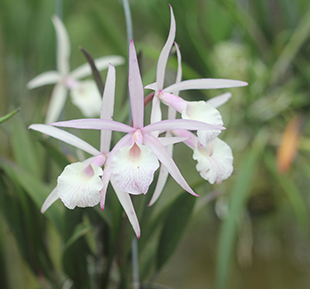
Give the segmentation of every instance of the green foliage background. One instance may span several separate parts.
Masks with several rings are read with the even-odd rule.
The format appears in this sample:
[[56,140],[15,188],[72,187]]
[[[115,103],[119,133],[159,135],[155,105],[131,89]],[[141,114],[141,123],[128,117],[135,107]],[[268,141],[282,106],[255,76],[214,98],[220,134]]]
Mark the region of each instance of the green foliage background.
[[[231,89],[233,98],[220,109],[227,129],[221,136],[232,148],[235,159],[233,176],[219,185],[212,186],[202,181],[194,168],[195,164],[185,146],[176,146],[175,157],[182,173],[191,185],[202,196],[190,201],[173,181],[169,180],[161,197],[154,207],[146,208],[147,198],[136,202],[143,234],[138,242],[141,280],[153,288],[230,288],[309,288],[310,252],[309,212],[310,148],[309,128],[310,86],[310,5],[308,0],[246,0],[192,0],[136,0],[130,2],[132,14],[136,49],[141,52],[141,68],[144,85],[154,81],[157,59],[168,34],[170,19],[168,3],[173,7],[177,24],[176,40],[180,47],[183,60],[183,79],[208,77],[237,79],[249,82],[249,87]],[[20,108],[17,114],[0,119],[0,196],[0,288],[70,288],[70,279],[75,281],[73,288],[107,288],[130,288],[130,241],[122,244],[121,240],[131,240],[132,232],[114,195],[110,194],[107,209],[102,213],[99,208],[69,211],[57,202],[43,216],[40,212],[41,204],[56,184],[56,180],[65,165],[76,158],[76,152],[71,148],[27,130],[30,123],[42,123],[51,88],[47,86],[30,91],[26,87],[27,82],[40,73],[55,68],[55,33],[50,19],[56,9],[56,2],[51,0],[0,0],[0,117]],[[78,46],[85,48],[95,58],[113,53],[127,57],[126,30],[122,1],[64,0],[62,15],[71,40],[71,67],[75,68],[86,61]],[[286,126],[295,115],[304,119],[296,156],[287,173],[280,174],[277,169],[276,153]],[[115,120],[125,121],[128,105],[126,98],[126,66],[117,68],[117,96]],[[209,99],[222,91],[195,92],[180,94],[187,100]],[[67,119],[81,117],[80,112],[68,101],[63,117]],[[107,277],[114,269],[115,261],[121,269],[117,274],[123,280],[123,284],[115,284]],[[96,146],[99,136],[93,132],[75,132]],[[168,69],[168,81],[174,79],[176,61],[172,56]],[[186,208],[179,218],[172,218],[182,211],[176,208]],[[103,249],[98,243],[99,239],[106,245]]]

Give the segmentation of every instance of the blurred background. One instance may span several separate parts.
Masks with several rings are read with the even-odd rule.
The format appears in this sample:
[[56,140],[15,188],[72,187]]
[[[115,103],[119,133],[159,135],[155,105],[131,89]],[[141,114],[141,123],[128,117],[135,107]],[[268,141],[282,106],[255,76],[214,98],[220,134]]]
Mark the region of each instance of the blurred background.
[[[182,144],[175,147],[175,159],[181,171],[189,183],[200,195],[195,204],[190,221],[175,252],[156,277],[157,288],[172,288],[176,289],[229,288],[302,289],[310,287],[310,196],[309,192],[310,178],[310,4],[308,0],[191,0],[130,0],[136,49],[141,52],[141,69],[144,86],[155,80],[157,59],[168,35],[170,23],[169,3],[173,6],[177,27],[176,39],[182,54],[183,79],[204,78],[225,78],[247,81],[249,87],[229,89],[233,96],[220,110],[227,130],[219,136],[231,146],[234,156],[234,174],[220,185],[202,184],[190,152]],[[43,151],[48,142],[26,129],[31,123],[43,123],[52,85],[28,91],[25,84],[43,71],[56,70],[56,42],[51,16],[57,13],[62,17],[71,41],[71,69],[87,62],[78,47],[83,47],[95,58],[115,54],[127,57],[126,25],[121,1],[64,0],[61,6],[51,0],[0,0],[0,117],[20,107],[20,112],[0,126],[0,276],[1,288],[70,288],[70,284],[63,281],[61,287],[54,287],[42,277],[43,273],[38,269],[46,253],[55,269],[47,279],[52,280],[68,275],[70,271],[63,260],[63,246],[48,217],[41,215],[39,209],[44,199],[55,185],[57,177],[63,168],[49,160]],[[126,65],[117,68],[117,96],[115,119],[123,122],[126,105]],[[180,190],[170,178],[154,212],[177,196]],[[204,91],[192,91],[181,94],[186,100],[210,99],[223,91]],[[64,113],[66,119],[83,117],[68,99]],[[167,80],[173,82],[177,64],[174,56],[170,58],[167,70]],[[35,165],[44,161],[49,170],[48,176]],[[37,177],[35,181],[21,174],[20,167]],[[84,137],[91,137],[94,145],[98,139],[89,132],[78,132]],[[47,251],[37,252],[47,240],[52,244]],[[142,238],[148,224],[142,224]],[[75,218],[68,212],[65,218]],[[40,192],[41,199],[36,198],[36,192]]]

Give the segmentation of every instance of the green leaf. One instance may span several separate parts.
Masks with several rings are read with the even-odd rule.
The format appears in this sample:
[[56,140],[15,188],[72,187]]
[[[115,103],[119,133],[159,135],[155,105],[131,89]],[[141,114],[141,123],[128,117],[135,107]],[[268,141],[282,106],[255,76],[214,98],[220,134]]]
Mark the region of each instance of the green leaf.
[[20,109],[17,109],[0,118],[0,124],[6,121],[16,114],[16,113],[20,111]]
[[92,226],[91,226],[87,224],[81,223],[76,226],[72,235],[65,244],[64,246],[64,250],[66,250],[75,242],[80,238],[85,235],[92,230]]
[[[12,179],[14,183],[18,184],[27,192],[30,197],[34,202],[39,211],[46,198],[51,192],[52,188],[48,186],[41,181],[34,175],[30,172],[20,167],[20,166],[0,157],[0,164],[3,169],[8,176]],[[60,210],[57,206],[51,206],[44,215],[51,221],[60,234],[62,231],[62,219],[61,221],[62,214]]]
[[157,253],[157,262],[156,266],[158,270],[167,262],[176,248],[181,238],[184,231],[189,220],[196,201],[196,198],[191,195],[187,193],[182,193],[172,204],[169,210],[166,221],[163,228],[160,238]]
[[10,122],[10,127],[11,135],[10,135],[12,146],[13,151],[16,162],[24,169],[38,176],[41,175],[40,162],[39,163],[40,158],[32,140],[31,140],[29,132],[25,126],[21,118],[18,116],[13,118]]
[[251,150],[246,155],[243,162],[240,166],[236,180],[232,188],[230,196],[228,216],[224,221],[221,229],[218,248],[217,259],[217,267],[216,288],[221,289],[226,289],[227,287],[230,270],[237,231],[240,218],[242,216],[246,202],[249,196],[259,161],[259,157],[266,144],[267,137],[268,137],[264,130],[262,130],[258,133]]
[[291,204],[300,225],[305,229],[309,224],[306,200],[303,200],[300,193],[298,189],[292,180],[286,175],[281,175],[277,173],[276,163],[276,159],[274,155],[270,152],[264,154],[264,161],[270,173],[286,195],[288,199]]

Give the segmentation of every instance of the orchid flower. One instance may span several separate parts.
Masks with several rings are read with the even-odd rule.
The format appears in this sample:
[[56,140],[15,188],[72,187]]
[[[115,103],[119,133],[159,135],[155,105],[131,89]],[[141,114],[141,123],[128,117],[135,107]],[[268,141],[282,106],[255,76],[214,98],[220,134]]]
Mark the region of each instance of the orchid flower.
[[193,159],[197,161],[196,170],[200,173],[201,177],[207,180],[212,184],[216,183],[214,182],[220,183],[231,175],[233,171],[233,157],[231,149],[226,143],[218,138],[215,139],[206,146],[202,145],[197,137],[193,133],[183,130],[177,130],[173,131],[174,135],[186,137],[184,143],[188,145],[193,151]]
[[101,191],[101,207],[104,207],[107,186],[110,180],[118,186],[122,191],[132,194],[146,194],[154,176],[154,173],[159,166],[159,161],[162,163],[170,174],[182,188],[191,194],[197,196],[186,182],[165,146],[186,140],[184,137],[157,137],[152,134],[154,131],[160,133],[177,129],[181,127],[185,130],[220,130],[224,127],[205,123],[200,121],[179,119],[160,121],[144,126],[143,122],[144,116],[144,100],[143,87],[133,41],[131,40],[129,50],[129,89],[132,117],[132,127],[112,120],[104,119],[83,119],[59,122],[50,125],[60,127],[68,127],[82,129],[113,130],[127,133],[124,137],[120,139],[108,155],[102,177],[104,185]]
[[[222,79],[210,79],[206,78],[181,81],[164,88],[164,81],[165,71],[170,51],[172,47],[175,38],[176,28],[175,20],[172,8],[170,5],[171,19],[170,30],[168,38],[163,48],[158,60],[156,78],[156,82],[145,87],[145,88],[150,89],[155,91],[152,104],[151,123],[161,120],[161,115],[160,102],[172,107],[181,113],[183,119],[189,119],[201,121],[219,126],[223,126],[222,117],[215,107],[204,101],[188,102],[177,96],[170,93],[177,91],[196,89],[215,89],[236,87],[245,86],[248,84],[242,81]],[[220,130],[211,130],[207,131],[198,131],[199,141],[205,146],[219,135]]]
[[[67,166],[58,178],[56,187],[46,199],[40,212],[44,213],[56,200],[60,198],[66,207],[70,209],[77,207],[91,207],[96,205],[100,202],[101,196],[101,191],[104,185],[101,179],[103,172],[102,167],[106,160],[110,150],[111,134],[112,130],[101,130],[100,143],[100,151],[81,139],[65,131],[49,125],[37,124],[33,124],[29,128],[43,133],[53,137],[93,155],[84,161],[71,164]],[[109,67],[105,89],[104,91],[100,114],[100,119],[105,120],[111,120],[113,116],[114,99],[115,89],[115,68],[111,65]],[[130,197],[128,193],[124,193],[113,181],[112,184],[116,194],[127,215],[132,226],[137,236],[140,237],[140,229],[137,217]]]
[[[101,96],[94,81],[92,80],[79,81],[79,79],[83,78],[91,74],[91,69],[88,63],[81,66],[70,72],[69,58],[70,56],[70,44],[68,35],[65,27],[61,21],[57,16],[53,16],[52,21],[56,32],[57,42],[57,67],[58,71],[48,71],[41,74],[32,79],[26,86],[31,89],[49,84],[53,84],[55,83],[46,117],[45,123],[47,124],[58,120],[60,114],[65,104],[68,90],[70,90],[72,102],[77,106],[86,117],[92,117],[100,114]],[[124,63],[124,59],[119,56],[107,56],[95,60],[95,65],[99,71],[108,68],[109,64],[119,65]]]

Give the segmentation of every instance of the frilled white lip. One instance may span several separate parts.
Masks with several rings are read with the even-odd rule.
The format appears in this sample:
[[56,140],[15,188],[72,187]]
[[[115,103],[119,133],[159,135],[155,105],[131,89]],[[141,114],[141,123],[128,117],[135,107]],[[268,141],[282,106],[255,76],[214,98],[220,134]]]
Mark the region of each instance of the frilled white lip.
[[58,177],[56,190],[59,197],[67,208],[72,209],[76,207],[92,207],[96,205],[100,202],[100,192],[103,186],[100,176],[102,176],[103,172],[101,168],[96,165],[92,164],[86,165],[83,163],[74,163],[67,166],[59,177]]
[[146,194],[150,185],[153,180],[154,173],[157,169],[159,167],[159,163],[157,157],[149,147],[135,142],[132,146],[125,146],[120,149],[114,156],[110,166],[113,176],[116,181],[118,185],[122,190],[131,194]]
[[217,138],[212,142],[208,146],[204,147],[198,143],[197,144],[193,154],[193,159],[197,160],[196,168],[202,177],[207,180],[212,184],[216,183],[214,182],[220,183],[231,175],[233,171],[233,157],[231,149],[225,142]]

